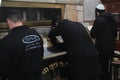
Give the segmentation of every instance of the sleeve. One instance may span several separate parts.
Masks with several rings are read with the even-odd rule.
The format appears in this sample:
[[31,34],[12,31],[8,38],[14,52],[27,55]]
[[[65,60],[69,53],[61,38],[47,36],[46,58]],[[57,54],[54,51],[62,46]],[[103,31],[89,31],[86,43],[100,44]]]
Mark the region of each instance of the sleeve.
[[96,34],[97,26],[97,21],[95,20],[92,28],[90,32],[90,36],[93,38],[96,38]]
[[0,76],[7,73],[9,68],[9,64],[10,58],[8,55],[9,50],[7,48],[6,44],[4,40],[1,40],[0,43]]
[[50,31],[49,36],[50,39],[52,44],[53,44],[54,47],[57,47],[58,45],[58,43],[56,39],[56,38],[57,33],[54,29]]
[[51,30],[49,34],[49,39],[50,37],[51,42],[56,49],[64,51],[62,50],[65,50],[64,42],[59,32],[59,28],[57,28],[52,30]]
[[90,32],[90,36],[93,38],[96,38],[97,34],[100,33],[103,26],[104,25],[103,22],[104,21],[103,18],[99,18],[101,17],[97,18],[94,22],[93,26]]
[[111,31],[112,29],[113,34],[115,37],[116,39],[117,37],[117,25],[115,19],[113,17],[113,25]]

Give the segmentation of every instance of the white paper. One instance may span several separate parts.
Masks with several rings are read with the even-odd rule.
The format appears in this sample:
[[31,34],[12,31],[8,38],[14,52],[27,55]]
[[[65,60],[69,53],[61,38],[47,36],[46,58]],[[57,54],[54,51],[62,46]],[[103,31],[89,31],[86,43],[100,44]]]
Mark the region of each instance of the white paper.
[[64,42],[62,36],[56,36],[56,38],[59,43],[63,43]]

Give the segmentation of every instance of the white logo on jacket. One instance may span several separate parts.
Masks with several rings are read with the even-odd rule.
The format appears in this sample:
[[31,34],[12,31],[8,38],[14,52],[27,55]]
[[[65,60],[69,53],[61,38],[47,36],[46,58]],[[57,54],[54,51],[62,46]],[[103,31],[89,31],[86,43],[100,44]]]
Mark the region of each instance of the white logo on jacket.
[[22,42],[27,44],[32,43],[33,43],[40,40],[39,36],[35,35],[27,35],[29,36],[25,36],[22,40]]
[[34,49],[41,47],[40,43],[39,40],[40,42],[40,37],[36,35],[29,35],[25,36],[22,40],[22,41],[25,45],[26,47],[25,51],[31,50]]

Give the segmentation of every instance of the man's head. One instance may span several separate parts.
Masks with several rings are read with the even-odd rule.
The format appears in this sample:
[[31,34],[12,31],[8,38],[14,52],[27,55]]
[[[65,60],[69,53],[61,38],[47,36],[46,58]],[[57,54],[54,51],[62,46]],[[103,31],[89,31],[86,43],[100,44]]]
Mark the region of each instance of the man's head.
[[95,11],[96,15],[97,16],[105,12],[105,6],[102,4],[98,4],[96,7]]
[[8,9],[7,15],[8,13],[7,18],[7,22],[10,29],[14,28],[15,27],[23,25],[22,22],[22,13],[18,10],[14,9],[10,9],[9,11]]
[[57,27],[59,22],[62,21],[58,18],[54,18],[51,23],[51,29],[53,29]]

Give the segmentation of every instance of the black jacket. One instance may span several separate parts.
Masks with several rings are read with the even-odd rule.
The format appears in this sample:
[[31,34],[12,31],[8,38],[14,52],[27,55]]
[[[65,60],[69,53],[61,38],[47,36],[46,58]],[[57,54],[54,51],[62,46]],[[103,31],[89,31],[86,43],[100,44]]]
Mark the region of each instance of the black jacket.
[[65,47],[66,45],[66,50],[68,54],[68,61],[70,65],[71,74],[72,80],[79,80],[82,78],[80,77],[96,76],[100,74],[101,73],[99,65],[97,53],[95,47],[90,38],[87,32],[82,24],[77,22],[73,22],[66,20],[64,20],[60,22],[58,26],[55,30],[53,34],[57,35],[55,36],[61,35],[64,41]]
[[30,79],[40,76],[41,72],[41,63],[43,59],[43,41],[39,34],[33,29],[28,28],[30,27],[24,26],[21,26],[14,28],[10,31],[8,35],[3,38],[0,43],[0,75],[7,76],[9,80],[27,80],[28,78],[32,78]]
[[98,51],[103,50],[107,51],[112,50],[113,51],[115,47],[114,48],[115,43],[115,39],[117,35],[117,29],[115,25],[115,21],[113,17],[111,17],[113,16],[107,13],[102,13],[104,14],[99,15],[94,22],[93,27],[94,28],[92,28],[90,33],[91,37],[96,39],[96,43],[95,44]]
[[60,34],[56,32],[56,28],[52,29],[51,29],[48,36],[50,38],[51,42],[51,43],[54,45],[52,46],[58,50],[63,51],[65,50],[65,46],[64,43],[59,43],[55,36],[56,36],[57,33],[57,35]]

